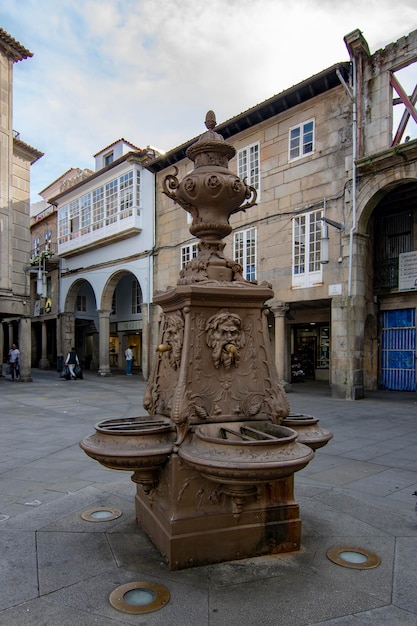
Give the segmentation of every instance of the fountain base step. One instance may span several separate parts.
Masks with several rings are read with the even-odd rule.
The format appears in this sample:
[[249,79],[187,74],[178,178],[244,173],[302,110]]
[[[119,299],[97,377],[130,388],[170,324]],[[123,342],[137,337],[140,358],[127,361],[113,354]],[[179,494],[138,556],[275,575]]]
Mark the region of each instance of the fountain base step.
[[260,483],[256,487],[245,486],[234,489],[209,481],[187,466],[174,454],[162,471],[158,487],[148,494],[138,484],[136,498],[136,509],[137,521],[167,561],[170,569],[174,570],[264,555],[296,551],[300,548],[301,530],[301,521],[299,517],[299,508],[293,497],[293,476],[270,483]]

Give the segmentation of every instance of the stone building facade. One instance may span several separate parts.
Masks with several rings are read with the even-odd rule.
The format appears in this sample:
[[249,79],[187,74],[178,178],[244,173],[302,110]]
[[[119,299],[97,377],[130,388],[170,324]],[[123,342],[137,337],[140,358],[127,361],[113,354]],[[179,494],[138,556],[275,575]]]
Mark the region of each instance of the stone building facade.
[[30,380],[30,364],[31,360],[30,337],[31,332],[30,311],[29,276],[27,272],[31,250],[29,217],[30,201],[30,166],[43,154],[21,140],[18,133],[13,130],[13,63],[32,57],[32,53],[14,39],[4,30],[0,28],[0,210],[0,311],[0,356],[5,360],[12,343],[16,343],[21,351],[21,380]]
[[48,202],[57,209],[57,251],[60,259],[59,308],[57,327],[57,358],[59,362],[74,345],[84,367],[97,371],[100,376],[109,376],[114,371],[125,367],[125,349],[132,347],[136,368],[147,378],[149,366],[149,314],[153,285],[154,217],[154,175],[144,166],[156,154],[150,149],[140,149],[124,139],[119,139],[95,154],[95,170],[85,173],[77,180],[72,179],[64,182],[59,192],[48,198]]
[[[234,231],[228,238],[226,254],[242,264],[246,279],[271,282],[276,296],[268,303],[271,334],[280,379],[295,382],[295,363],[307,378],[328,380],[334,395],[348,399],[361,399],[368,388],[415,388],[416,327],[415,320],[417,273],[415,269],[417,173],[416,89],[407,85],[417,54],[417,31],[372,54],[359,30],[344,37],[350,61],[339,63],[217,126],[216,130],[237,150],[228,167],[258,189],[258,206],[230,218]],[[156,224],[155,289],[160,290],[176,283],[180,268],[194,256],[197,242],[190,234],[187,213],[163,194],[163,182],[176,166],[180,179],[193,167],[184,154],[193,139],[153,161],[148,167],[156,176]],[[159,311],[154,309],[152,338],[156,343]]]

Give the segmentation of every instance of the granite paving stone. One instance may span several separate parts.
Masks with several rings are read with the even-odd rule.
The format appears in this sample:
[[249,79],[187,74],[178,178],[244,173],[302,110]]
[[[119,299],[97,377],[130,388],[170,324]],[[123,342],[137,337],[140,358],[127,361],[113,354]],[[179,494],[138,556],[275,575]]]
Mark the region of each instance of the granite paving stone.
[[[331,397],[328,385],[317,381],[297,386],[287,395],[293,412],[319,417],[321,425],[335,436],[295,478],[295,496],[299,504],[302,523],[301,549],[296,552],[170,571],[163,557],[136,523],[134,495],[136,487],[128,473],[106,469],[85,455],[78,442],[94,431],[94,426],[100,419],[144,415],[142,404],[145,382],[140,376],[100,377],[86,370],[84,380],[71,385],[60,379],[55,371],[34,370],[32,383],[13,384],[0,376],[1,413],[0,423],[0,623],[9,626],[106,626],[111,624],[205,626],[369,626],[417,626],[417,521],[413,491],[417,489],[417,402],[415,393],[368,392],[364,400],[353,402]],[[157,582],[167,587],[171,595],[169,603],[159,610],[139,617],[116,610],[109,602],[109,593],[122,584],[135,581]],[[335,545],[363,547],[379,555],[382,563],[373,569],[361,570],[343,567],[328,560],[327,549]],[[80,518],[83,511],[94,506],[117,507],[123,512],[120,518],[105,522],[89,522]]]

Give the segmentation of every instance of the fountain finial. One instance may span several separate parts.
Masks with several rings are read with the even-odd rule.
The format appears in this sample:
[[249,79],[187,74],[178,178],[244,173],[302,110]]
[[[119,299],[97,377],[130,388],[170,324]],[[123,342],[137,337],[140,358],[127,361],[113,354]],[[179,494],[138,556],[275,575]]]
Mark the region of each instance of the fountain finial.
[[205,121],[205,125],[208,130],[214,130],[215,126],[217,125],[216,118],[214,111],[210,110],[209,110],[206,115]]

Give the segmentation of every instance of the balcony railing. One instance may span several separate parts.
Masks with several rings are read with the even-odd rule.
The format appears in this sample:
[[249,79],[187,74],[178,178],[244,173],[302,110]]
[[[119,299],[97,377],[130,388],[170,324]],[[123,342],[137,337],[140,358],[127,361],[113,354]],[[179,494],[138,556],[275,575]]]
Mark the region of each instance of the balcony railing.
[[62,234],[58,239],[58,255],[64,256],[83,248],[91,248],[103,243],[103,240],[109,239],[114,241],[137,234],[142,231],[142,221],[140,209],[129,208],[112,215],[108,215],[93,223],[81,227],[77,230]]

